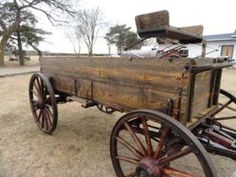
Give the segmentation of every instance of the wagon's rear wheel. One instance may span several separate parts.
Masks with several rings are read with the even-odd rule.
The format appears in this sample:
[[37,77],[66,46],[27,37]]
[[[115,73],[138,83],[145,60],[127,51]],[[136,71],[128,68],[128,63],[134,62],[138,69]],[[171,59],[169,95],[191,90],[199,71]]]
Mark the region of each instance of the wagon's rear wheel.
[[33,115],[35,121],[37,125],[44,133],[51,134],[55,129],[57,125],[58,115],[57,103],[56,100],[54,91],[47,77],[42,74],[33,74],[30,80],[29,87],[29,97],[31,108]]
[[226,91],[221,89],[220,91],[219,102],[219,106],[218,110],[211,116],[216,120],[220,122],[222,122],[222,124],[228,124],[228,126],[231,126],[236,133],[236,125],[234,121],[232,124],[232,120],[236,120],[236,97],[235,97],[230,93]]
[[98,104],[97,107],[100,111],[108,114],[113,114],[111,113],[115,112],[115,110],[111,108],[101,104]]
[[[235,97],[230,93],[226,91],[221,89],[220,92],[219,101],[219,105],[218,110],[211,115],[211,117],[215,122],[216,124],[220,126],[221,130],[225,131],[226,133],[230,133],[230,136],[236,140],[236,97]],[[236,150],[236,146],[235,144],[235,148]]]
[[111,137],[110,146],[110,150],[113,166],[118,177],[198,177],[202,176],[209,177],[216,177],[217,175],[215,169],[204,148],[195,136],[184,126],[172,118],[164,114],[157,111],[143,110],[139,110],[127,114],[120,118],[114,127]]

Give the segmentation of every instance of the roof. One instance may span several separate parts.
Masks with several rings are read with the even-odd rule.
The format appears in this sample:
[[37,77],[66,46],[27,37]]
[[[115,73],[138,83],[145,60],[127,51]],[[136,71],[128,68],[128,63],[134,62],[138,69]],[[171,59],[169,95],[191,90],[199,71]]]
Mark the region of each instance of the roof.
[[207,41],[230,41],[235,40],[236,42],[236,30],[232,33],[219,34],[211,35],[206,35],[202,37]]

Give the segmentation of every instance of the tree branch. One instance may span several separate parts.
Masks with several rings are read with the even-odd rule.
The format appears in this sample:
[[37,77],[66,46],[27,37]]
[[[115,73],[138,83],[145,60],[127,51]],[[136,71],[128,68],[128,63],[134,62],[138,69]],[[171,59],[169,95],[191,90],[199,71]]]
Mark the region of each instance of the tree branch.
[[36,50],[39,56],[42,56],[42,51],[38,48],[30,41],[28,41],[29,45],[35,50]]

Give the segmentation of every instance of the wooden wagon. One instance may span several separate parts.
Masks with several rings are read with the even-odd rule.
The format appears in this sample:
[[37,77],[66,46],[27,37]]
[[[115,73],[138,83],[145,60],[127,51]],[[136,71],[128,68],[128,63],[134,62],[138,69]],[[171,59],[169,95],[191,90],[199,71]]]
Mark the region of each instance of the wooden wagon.
[[[171,49],[158,58],[143,58],[97,57],[41,57],[40,62],[41,73],[32,75],[29,86],[29,95],[33,116],[38,127],[45,133],[51,134],[56,128],[58,116],[57,104],[72,101],[79,101],[84,108],[96,106],[102,111],[109,113],[114,111],[129,112],[118,120],[112,131],[110,146],[111,158],[117,177],[168,177],[172,176],[183,177],[201,176],[216,177],[217,173],[206,151],[236,159],[236,133],[235,129],[219,122],[236,118],[235,114],[227,117],[221,113],[227,110],[236,111],[232,104],[236,104],[236,99],[232,94],[220,89],[221,76],[223,68],[231,66],[233,63],[226,62],[215,59],[205,59],[203,50],[202,58],[197,60],[178,56],[173,58]],[[165,39],[178,40],[181,44],[196,43],[202,42],[201,34],[202,30],[201,26],[196,27],[176,28],[169,26],[169,16],[167,11],[136,16],[136,22],[140,38],[158,37],[158,39]],[[180,167],[179,160],[192,155],[196,163],[191,164],[197,166],[195,171]],[[219,103],[219,97],[225,96],[222,100],[226,103]]]

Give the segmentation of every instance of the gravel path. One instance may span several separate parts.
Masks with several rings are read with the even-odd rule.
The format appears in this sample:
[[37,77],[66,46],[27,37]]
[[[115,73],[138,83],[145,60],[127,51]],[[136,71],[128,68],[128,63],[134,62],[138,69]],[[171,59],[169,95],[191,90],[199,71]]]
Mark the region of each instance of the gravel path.
[[39,72],[40,68],[39,70],[39,66],[21,66],[23,67],[17,66],[19,67],[9,67],[3,68],[5,67],[1,68],[0,66],[0,77],[12,76],[17,75],[27,74],[37,72]]
[[[78,103],[70,103],[59,106],[59,124],[53,136],[46,135],[40,132],[32,119],[28,98],[28,83],[30,75],[0,78],[0,101],[1,99],[0,113],[0,177],[89,177],[115,177],[114,171],[110,160],[109,149],[109,140],[112,128],[121,114],[117,113],[111,115],[107,115],[98,111],[94,108],[88,109],[82,109]],[[236,164],[233,160],[217,156],[211,156],[214,163],[218,171],[220,177],[229,177],[236,169]],[[223,85],[236,93],[236,71],[232,70],[227,70],[224,78]],[[191,159],[185,162],[187,168],[191,163]],[[232,82],[228,82],[229,79],[234,80],[234,87]]]

